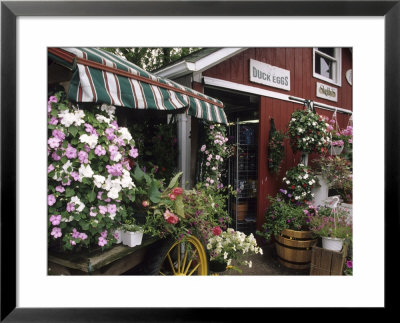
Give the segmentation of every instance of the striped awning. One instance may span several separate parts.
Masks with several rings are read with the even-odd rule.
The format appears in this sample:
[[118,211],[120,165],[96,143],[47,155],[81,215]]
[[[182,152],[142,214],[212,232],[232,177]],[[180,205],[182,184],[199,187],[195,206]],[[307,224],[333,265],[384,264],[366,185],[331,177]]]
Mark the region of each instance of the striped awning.
[[90,102],[103,103],[137,109],[150,109],[171,112],[186,113],[195,117],[218,123],[227,123],[227,119],[224,111],[222,102],[206,95],[167,79],[155,76],[123,58],[101,49],[95,48],[48,48],[49,56],[58,62],[72,69],[73,73],[68,92],[68,98],[75,102]]

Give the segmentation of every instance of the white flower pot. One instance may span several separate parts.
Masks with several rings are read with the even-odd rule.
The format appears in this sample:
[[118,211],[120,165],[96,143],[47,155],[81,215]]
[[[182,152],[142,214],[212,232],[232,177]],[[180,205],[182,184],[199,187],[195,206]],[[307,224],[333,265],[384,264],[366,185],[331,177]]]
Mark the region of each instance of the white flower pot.
[[340,155],[342,153],[344,146],[332,146],[331,144],[330,149],[331,156],[332,155]]
[[122,234],[122,243],[130,247],[133,247],[141,244],[143,236],[143,232],[138,231],[134,232],[127,231],[123,231]]
[[322,247],[329,250],[336,251],[340,252],[342,250],[344,239],[328,237],[322,237]]
[[319,205],[323,205],[323,201],[324,201],[328,198],[329,188],[328,184],[325,180],[321,175],[317,175],[319,186],[317,186],[313,187],[311,191],[314,195],[313,203],[317,206]]

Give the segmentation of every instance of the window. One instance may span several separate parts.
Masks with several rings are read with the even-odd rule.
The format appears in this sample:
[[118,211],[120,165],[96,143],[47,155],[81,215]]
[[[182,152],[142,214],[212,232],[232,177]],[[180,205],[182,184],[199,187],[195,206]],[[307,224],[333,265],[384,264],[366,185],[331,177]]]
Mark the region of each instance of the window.
[[320,79],[336,85],[341,86],[341,48],[324,48],[313,48],[313,76]]

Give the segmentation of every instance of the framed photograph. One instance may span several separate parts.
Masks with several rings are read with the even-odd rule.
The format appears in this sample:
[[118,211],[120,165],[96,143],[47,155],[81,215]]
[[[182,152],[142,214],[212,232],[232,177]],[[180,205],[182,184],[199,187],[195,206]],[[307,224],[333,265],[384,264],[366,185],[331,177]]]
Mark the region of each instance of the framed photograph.
[[[164,1],[1,1],[1,296],[1,321],[10,322],[32,321],[81,322],[96,320],[103,322],[148,321],[233,321],[238,308],[264,311],[271,308],[337,307],[342,308],[363,307],[386,308],[390,304],[387,289],[389,262],[396,252],[389,241],[398,231],[398,208],[399,136],[398,132],[400,72],[399,59],[400,3],[395,1]],[[355,127],[354,174],[354,224],[357,265],[351,277],[234,276],[194,278],[190,281],[184,278],[96,276],[47,276],[47,148],[46,115],[37,112],[47,103],[47,49],[73,46],[96,47],[260,47],[288,48],[323,47],[352,48],[353,68],[347,73],[345,82],[353,87],[353,106]],[[323,87],[321,98],[333,97],[339,83]],[[255,68],[268,70],[272,69],[253,62]],[[283,78],[290,77],[288,71],[282,70],[279,75]],[[319,79],[320,88],[326,79]],[[327,290],[333,293],[324,298]],[[279,87],[284,90],[289,84]]]

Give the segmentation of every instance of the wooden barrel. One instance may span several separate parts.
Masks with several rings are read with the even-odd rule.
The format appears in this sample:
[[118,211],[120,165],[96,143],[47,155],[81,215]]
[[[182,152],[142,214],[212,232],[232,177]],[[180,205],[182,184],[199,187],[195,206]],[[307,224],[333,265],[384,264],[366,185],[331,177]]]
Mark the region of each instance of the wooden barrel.
[[232,208],[234,213],[237,214],[237,221],[243,221],[245,218],[248,212],[248,201],[240,201],[237,206],[236,203],[232,203]]
[[307,269],[310,267],[312,252],[312,246],[316,244],[317,239],[313,239],[311,231],[299,231],[287,229],[283,229],[280,236],[275,236],[276,242],[275,244],[279,262],[288,268],[297,269]]

